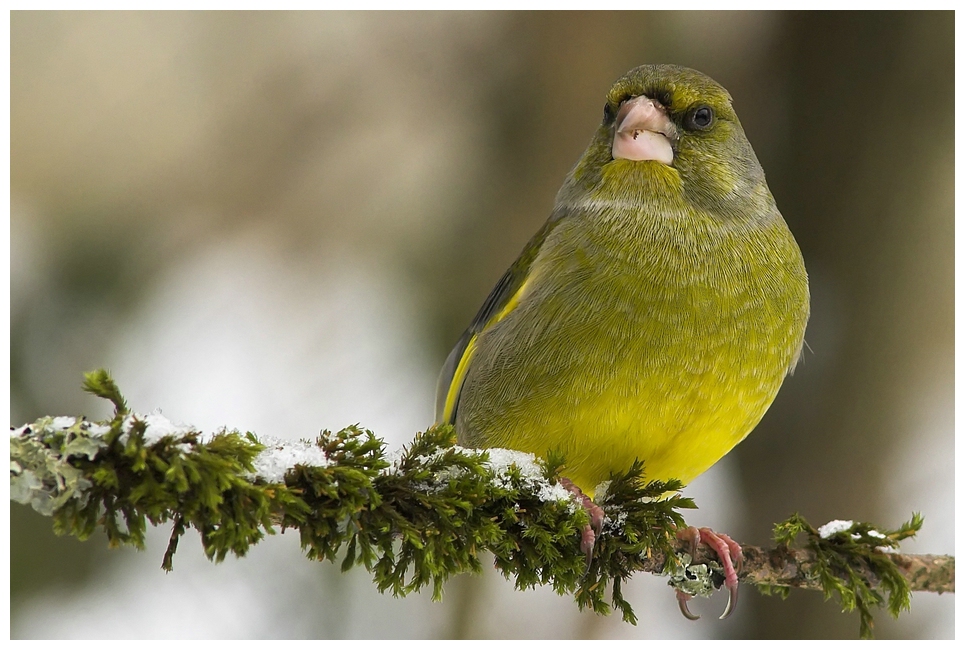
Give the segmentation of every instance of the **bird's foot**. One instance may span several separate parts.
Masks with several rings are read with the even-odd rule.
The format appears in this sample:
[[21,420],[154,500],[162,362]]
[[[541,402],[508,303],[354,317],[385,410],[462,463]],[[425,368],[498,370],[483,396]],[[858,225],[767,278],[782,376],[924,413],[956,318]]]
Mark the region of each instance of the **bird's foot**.
[[590,517],[590,523],[584,527],[581,533],[581,549],[586,557],[586,565],[588,571],[592,558],[596,539],[601,534],[604,515],[603,509],[582,492],[583,491],[569,479],[561,478],[560,483],[564,488],[573,494]]
[[[731,615],[736,608],[738,595],[738,573],[742,567],[743,558],[741,546],[727,535],[716,533],[709,528],[698,528],[691,526],[677,532],[678,539],[689,541],[691,545],[691,557],[695,557],[698,544],[702,543],[712,548],[717,555],[724,570],[724,585],[728,590],[728,603],[720,619],[725,619]],[[693,614],[688,610],[687,601],[692,597],[677,589],[678,604],[683,615],[690,620],[696,620],[700,617]]]

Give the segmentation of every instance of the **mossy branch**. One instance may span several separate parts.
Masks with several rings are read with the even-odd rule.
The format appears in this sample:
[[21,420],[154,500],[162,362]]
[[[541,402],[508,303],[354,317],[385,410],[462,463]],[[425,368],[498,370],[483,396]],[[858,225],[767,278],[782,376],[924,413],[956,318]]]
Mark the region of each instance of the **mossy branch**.
[[[380,590],[401,596],[431,585],[434,598],[441,598],[444,582],[454,574],[481,571],[483,551],[491,552],[496,568],[521,589],[549,583],[559,593],[573,593],[579,606],[606,614],[614,607],[632,624],[637,617],[622,595],[622,585],[637,571],[668,574],[673,587],[701,595],[721,585],[723,576],[716,561],[702,550],[692,559],[674,533],[685,522],[679,510],[696,506],[678,493],[680,482],[645,482],[641,463],[613,479],[599,502],[607,516],[589,567],[580,546],[580,532],[590,521],[556,480],[566,470],[560,458],[538,461],[529,455],[505,450],[476,451],[457,447],[450,426],[436,427],[420,434],[403,451],[386,455],[383,442],[358,426],[321,434],[314,443],[276,441],[224,429],[212,435],[172,424],[158,414],[143,416],[130,413],[120,392],[105,370],[86,374],[84,388],[114,403],[115,417],[103,423],[68,417],[43,418],[11,434],[11,498],[53,518],[55,532],[85,539],[100,527],[113,547],[124,543],[143,549],[146,525],[174,521],[171,539],[161,565],[171,571],[178,541],[189,526],[198,529],[207,558],[220,562],[229,552],[239,556],[277,528],[298,530],[308,558],[333,561],[341,554],[341,569],[364,565]],[[776,548],[745,547],[741,578],[767,593],[786,593],[790,587],[821,589],[827,597],[836,594],[845,610],[859,609],[862,636],[871,635],[871,607],[886,604],[893,615],[908,607],[910,590],[954,591],[954,557],[897,555],[898,543],[922,527],[920,516],[893,532],[858,523],[824,537],[797,514],[775,528]],[[796,535],[807,537],[803,549],[790,547]]]

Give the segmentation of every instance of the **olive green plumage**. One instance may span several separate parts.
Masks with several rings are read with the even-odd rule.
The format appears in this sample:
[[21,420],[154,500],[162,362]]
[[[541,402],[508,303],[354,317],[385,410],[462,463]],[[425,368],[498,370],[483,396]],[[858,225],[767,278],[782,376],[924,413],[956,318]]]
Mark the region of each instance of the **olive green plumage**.
[[[708,468],[754,429],[800,355],[809,309],[807,278],[802,256],[767,187],[763,171],[739,123],[726,90],[701,73],[672,65],[647,65],[632,70],[614,84],[607,96],[603,123],[561,188],[552,214],[497,285],[446,362],[440,380],[436,419],[454,423],[461,444],[474,447],[506,447],[542,455],[557,449],[566,456],[565,474],[589,494],[613,472],[626,470],[637,457],[643,460],[648,478],[689,481]],[[664,130],[673,148],[673,162],[614,158],[614,133],[623,102],[642,95],[654,101],[670,124]]]

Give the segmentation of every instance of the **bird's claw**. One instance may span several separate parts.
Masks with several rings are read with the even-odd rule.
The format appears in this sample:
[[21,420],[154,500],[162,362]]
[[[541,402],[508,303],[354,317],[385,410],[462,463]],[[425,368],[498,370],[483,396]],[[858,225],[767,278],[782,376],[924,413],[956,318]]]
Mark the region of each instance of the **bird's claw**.
[[[738,599],[738,573],[741,569],[743,564],[743,558],[741,546],[728,536],[723,534],[717,533],[708,528],[698,528],[691,526],[676,533],[678,538],[690,541],[691,557],[695,557],[698,544],[703,543],[713,549],[720,560],[725,576],[724,585],[728,590],[728,601],[720,620],[726,619],[735,611]],[[693,620],[700,618],[691,615],[685,602],[690,598],[683,598],[684,594],[678,590],[677,596],[681,611],[686,618]]]
[[736,608],[738,597],[738,584],[736,583],[731,585],[727,585],[728,589],[728,601],[724,611],[718,620],[724,620],[730,616]]
[[691,613],[687,603],[692,597],[692,596],[678,589],[676,593],[679,608],[683,616],[689,620],[695,621],[701,618],[700,616]]
[[593,550],[595,545],[596,533],[591,526],[586,526],[583,530],[581,536],[581,551],[584,553],[586,561],[586,565],[584,573],[589,570],[593,555]]
[[581,550],[586,556],[586,568],[584,572],[588,572],[591,564],[596,540],[601,533],[604,515],[603,509],[592,501],[589,497],[584,494],[580,488],[567,478],[561,478],[560,483],[563,487],[574,495],[590,517],[590,523],[581,530]]

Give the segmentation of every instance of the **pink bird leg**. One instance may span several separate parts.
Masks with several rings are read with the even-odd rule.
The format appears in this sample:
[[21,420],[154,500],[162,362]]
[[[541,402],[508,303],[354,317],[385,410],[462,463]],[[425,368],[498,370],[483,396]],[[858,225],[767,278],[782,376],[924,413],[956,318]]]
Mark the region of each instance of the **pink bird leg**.
[[[727,535],[716,533],[708,527],[698,528],[691,526],[677,532],[678,539],[689,540],[691,544],[691,558],[696,555],[697,544],[703,543],[711,548],[717,555],[723,568],[725,577],[724,584],[728,590],[728,603],[720,619],[725,619],[731,615],[736,608],[738,596],[738,573],[742,567],[743,557],[740,545]],[[687,604],[691,597],[677,589],[678,604],[683,615],[690,620],[698,620],[699,616],[691,614]]]
[[570,479],[561,478],[560,483],[563,487],[574,495],[576,499],[586,511],[590,518],[590,522],[581,532],[581,550],[585,553],[588,570],[592,557],[596,539],[602,531],[604,512],[602,508],[596,504],[577,487]]

